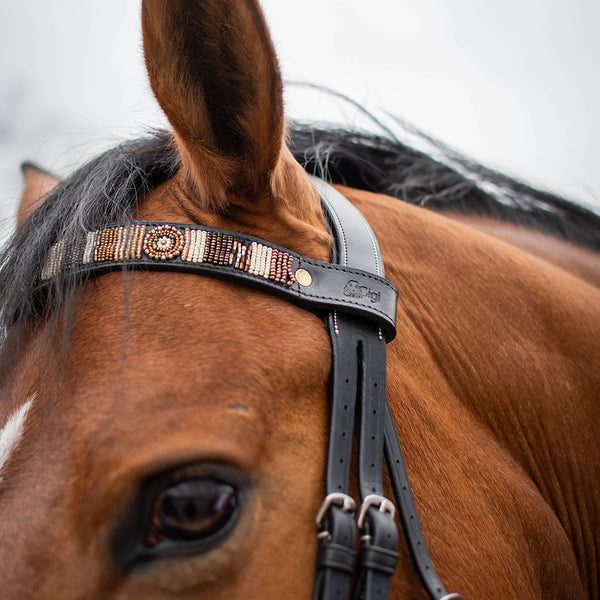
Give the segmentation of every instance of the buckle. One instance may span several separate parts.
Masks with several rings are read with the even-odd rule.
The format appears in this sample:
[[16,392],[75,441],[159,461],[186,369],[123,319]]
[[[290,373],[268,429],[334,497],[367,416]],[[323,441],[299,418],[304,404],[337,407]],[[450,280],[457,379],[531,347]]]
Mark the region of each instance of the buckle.
[[395,517],[396,509],[394,503],[382,496],[374,494],[370,494],[365,497],[362,504],[357,522],[359,530],[362,530],[367,514],[368,510],[373,507],[378,507],[379,512],[390,514],[392,521]]
[[330,493],[324,500],[318,512],[317,511],[316,522],[317,528],[320,528],[325,517],[332,505],[340,506],[344,512],[348,512],[354,514],[356,511],[357,505],[354,499],[346,494],[342,493]]

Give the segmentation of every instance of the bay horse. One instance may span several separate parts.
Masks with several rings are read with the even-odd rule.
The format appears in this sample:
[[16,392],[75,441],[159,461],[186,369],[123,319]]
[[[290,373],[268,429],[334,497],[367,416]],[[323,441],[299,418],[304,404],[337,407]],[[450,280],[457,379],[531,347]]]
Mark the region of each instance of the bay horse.
[[[589,599],[599,598],[600,514],[600,219],[586,210],[464,161],[460,165],[502,191],[500,202],[453,169],[385,138],[285,124],[278,62],[257,0],[205,0],[194,2],[142,0],[144,53],[151,87],[173,130],[113,148],[60,182],[32,165],[25,165],[25,190],[18,210],[17,229],[1,256],[0,469],[0,596],[4,599],[304,599],[312,597],[319,541],[314,520],[323,502],[332,379],[332,343],[320,314],[258,288],[205,274],[131,268],[117,256],[117,224],[131,232],[143,222],[153,224],[144,247],[166,263],[183,252],[169,244],[184,230],[226,231],[264,241],[274,251],[326,264],[332,259],[332,236],[323,215],[319,192],[296,157],[310,170],[323,169],[375,231],[388,280],[398,289],[396,337],[387,344],[387,397],[401,444],[427,546],[441,582],[464,598]],[[81,240],[95,250],[110,247],[116,268],[100,275],[71,276],[63,248]],[[402,535],[389,597],[399,600],[427,598]],[[349,495],[357,498],[355,477]]]

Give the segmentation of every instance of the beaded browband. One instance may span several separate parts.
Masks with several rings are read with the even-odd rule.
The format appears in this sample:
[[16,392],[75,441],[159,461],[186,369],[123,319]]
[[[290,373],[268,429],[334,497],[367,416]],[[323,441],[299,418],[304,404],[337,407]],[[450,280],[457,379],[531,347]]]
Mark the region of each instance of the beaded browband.
[[221,266],[226,266],[279,283],[292,284],[295,279],[291,269],[292,256],[266,244],[242,241],[225,232],[179,226],[172,224],[137,223],[127,226],[113,226],[88,233],[85,237],[77,238],[69,243],[61,241],[51,247],[41,274],[41,280],[49,280],[62,272],[105,263],[124,263],[128,261],[140,260],[146,256],[149,260],[167,262],[179,257],[181,262],[194,263],[208,263]]
[[49,250],[39,278],[42,285],[61,275],[104,271],[126,268],[190,271],[230,279],[243,279],[246,284],[268,288],[272,292],[305,307],[315,309],[330,309],[333,305],[340,310],[365,316],[379,324],[388,341],[395,337],[395,326],[397,290],[389,281],[371,273],[338,265],[313,260],[260,239],[228,231],[193,225],[159,222],[136,222],[126,225],[114,225],[67,240],[58,241]]

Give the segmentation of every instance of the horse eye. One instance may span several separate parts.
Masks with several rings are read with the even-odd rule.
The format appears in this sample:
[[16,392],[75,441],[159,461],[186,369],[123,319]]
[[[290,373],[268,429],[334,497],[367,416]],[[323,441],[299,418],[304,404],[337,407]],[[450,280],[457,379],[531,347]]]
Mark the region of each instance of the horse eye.
[[193,478],[180,481],[168,487],[159,494],[154,503],[150,528],[146,540],[151,546],[167,540],[184,542],[204,539],[222,530],[231,520],[238,505],[238,497],[236,489],[229,484],[212,479]]

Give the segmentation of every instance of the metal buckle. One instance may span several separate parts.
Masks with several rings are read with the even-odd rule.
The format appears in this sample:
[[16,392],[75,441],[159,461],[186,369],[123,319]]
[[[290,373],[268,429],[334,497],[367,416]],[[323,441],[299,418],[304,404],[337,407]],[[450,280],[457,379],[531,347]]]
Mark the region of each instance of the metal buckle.
[[372,507],[378,507],[379,512],[391,514],[392,521],[395,517],[396,509],[394,503],[382,496],[374,494],[370,494],[365,497],[362,504],[357,522],[359,530],[362,530],[368,510]]
[[331,493],[324,500],[316,516],[316,522],[317,528],[321,527],[322,522],[332,505],[336,505],[341,506],[343,511],[354,513],[356,512],[357,505],[354,499],[346,494],[342,493]]

